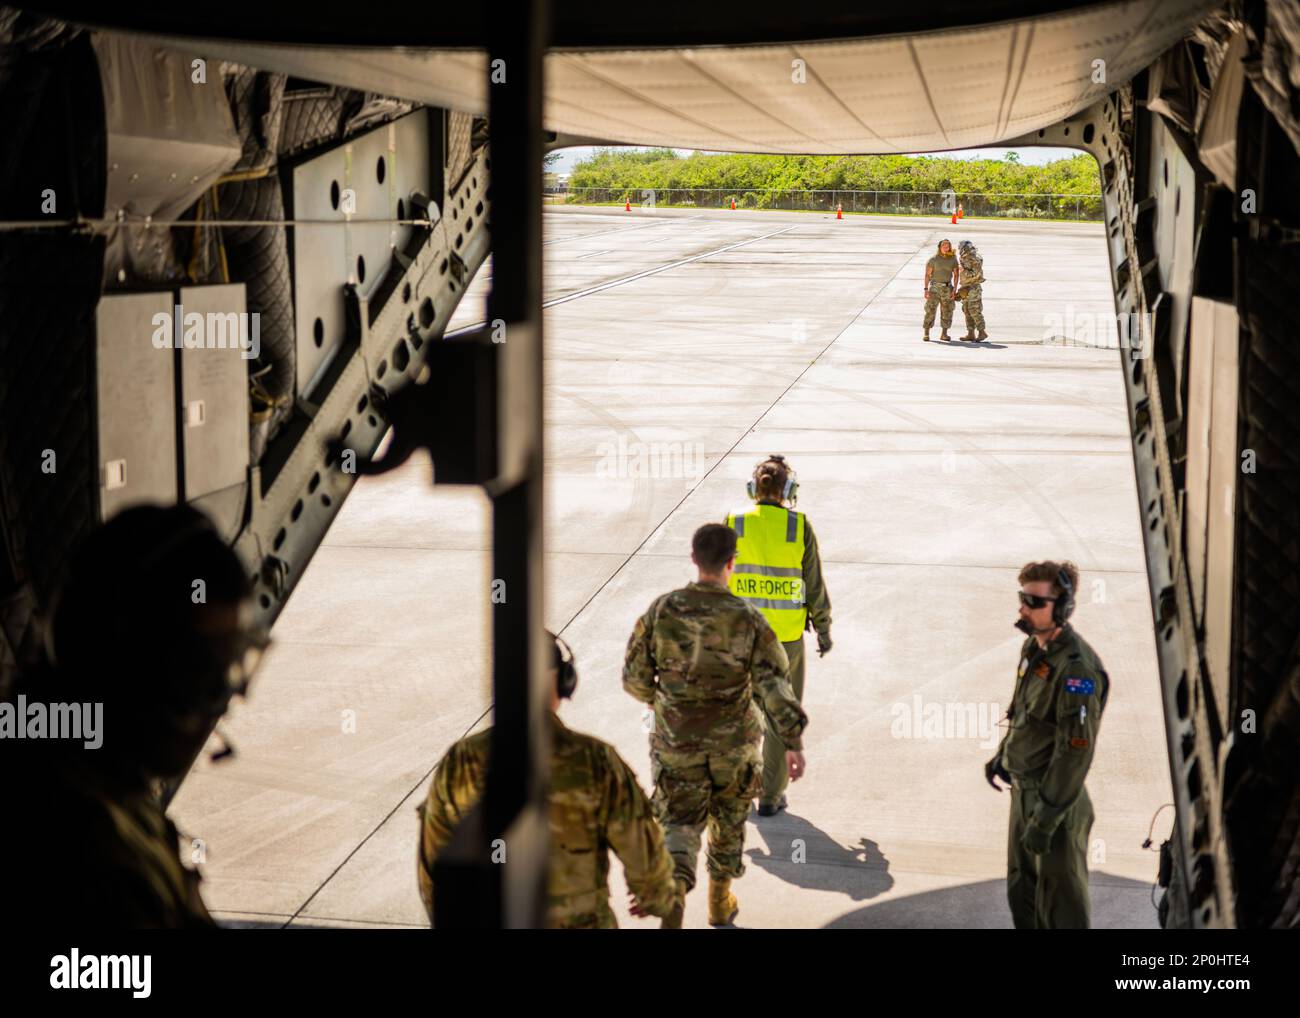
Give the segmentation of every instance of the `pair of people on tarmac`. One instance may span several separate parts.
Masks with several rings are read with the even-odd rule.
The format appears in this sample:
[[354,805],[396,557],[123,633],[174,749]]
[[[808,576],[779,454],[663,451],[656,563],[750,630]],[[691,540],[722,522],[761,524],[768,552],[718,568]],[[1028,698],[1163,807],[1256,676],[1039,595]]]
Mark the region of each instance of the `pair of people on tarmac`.
[[970,342],[982,342],[988,339],[982,308],[982,284],[984,280],[981,257],[971,240],[962,240],[958,246],[958,253],[954,254],[949,239],[939,241],[937,253],[927,261],[924,285],[925,307],[922,339],[929,341],[937,310],[940,314],[941,330],[940,341],[951,341],[948,330],[952,323],[955,300],[961,300],[967,333],[959,339]]

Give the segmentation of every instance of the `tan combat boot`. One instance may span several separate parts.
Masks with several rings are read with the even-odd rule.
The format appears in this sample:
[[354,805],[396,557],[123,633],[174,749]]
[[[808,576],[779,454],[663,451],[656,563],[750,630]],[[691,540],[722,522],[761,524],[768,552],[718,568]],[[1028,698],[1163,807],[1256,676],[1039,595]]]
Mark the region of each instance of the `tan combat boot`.
[[687,891],[685,881],[677,880],[673,907],[669,913],[661,919],[661,929],[682,929],[684,915],[684,901]]
[[944,342],[951,342],[951,338],[948,333],[946,329],[942,329],[939,339]]
[[988,340],[988,334],[984,329],[980,329],[978,336],[978,341],[983,342]]
[[961,341],[975,341],[976,339],[975,333],[973,328],[968,328],[967,334],[959,337]]
[[930,341],[930,337],[929,330],[925,330],[923,336],[923,341],[928,342]]
[[713,926],[722,926],[731,925],[738,913],[738,901],[730,890],[731,878],[718,878],[710,876],[708,896],[708,923]]

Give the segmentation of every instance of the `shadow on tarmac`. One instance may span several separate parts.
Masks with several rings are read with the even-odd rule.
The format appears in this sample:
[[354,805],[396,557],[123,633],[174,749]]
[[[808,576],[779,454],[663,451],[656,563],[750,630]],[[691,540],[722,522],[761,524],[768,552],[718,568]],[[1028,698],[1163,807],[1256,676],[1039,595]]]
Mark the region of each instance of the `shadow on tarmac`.
[[876,843],[864,837],[857,846],[846,847],[800,816],[783,811],[770,818],[761,818],[751,813],[750,821],[767,850],[756,848],[746,851],[747,861],[793,885],[804,888],[844,893],[857,902],[878,896],[891,888],[895,882],[888,871],[889,864]]
[[[884,901],[845,914],[822,927],[826,929],[861,929],[1012,928],[1013,924],[1006,898],[1006,880],[998,879],[962,885]],[[1158,924],[1150,899],[1150,884],[1108,874],[1094,874],[1090,887],[1093,928],[1157,928]]]
[[955,338],[948,342],[944,342],[937,339],[930,340],[929,345],[939,347],[945,347],[955,349],[1007,349],[1006,345],[988,341],[978,342],[960,341]]

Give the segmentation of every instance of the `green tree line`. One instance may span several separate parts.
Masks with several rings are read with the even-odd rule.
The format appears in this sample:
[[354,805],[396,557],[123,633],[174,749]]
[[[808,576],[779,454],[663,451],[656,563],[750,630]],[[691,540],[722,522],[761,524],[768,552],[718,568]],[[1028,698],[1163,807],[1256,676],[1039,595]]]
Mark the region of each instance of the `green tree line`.
[[[680,156],[671,149],[602,148],[574,166],[569,178],[570,200],[641,201],[643,192],[700,192],[693,196],[669,195],[658,204],[722,204],[706,191],[717,190],[734,193],[738,205],[749,207],[806,207],[772,195],[770,191],[811,192],[860,191],[899,192],[889,210],[937,212],[919,197],[909,200],[906,195],[936,194],[951,189],[965,205],[967,213],[993,215],[1080,212],[1088,219],[1101,216],[1100,189],[1097,162],[1087,153],[1035,166],[997,159],[956,160],[924,156],[892,155],[842,156],[729,154]],[[845,210],[865,210],[856,198],[818,196],[808,207],[822,207],[836,200],[844,202]],[[983,198],[990,195],[1044,197],[1027,201],[1013,197]],[[583,196],[586,189],[600,189],[605,195]],[[1045,196],[1069,196],[1053,201]]]

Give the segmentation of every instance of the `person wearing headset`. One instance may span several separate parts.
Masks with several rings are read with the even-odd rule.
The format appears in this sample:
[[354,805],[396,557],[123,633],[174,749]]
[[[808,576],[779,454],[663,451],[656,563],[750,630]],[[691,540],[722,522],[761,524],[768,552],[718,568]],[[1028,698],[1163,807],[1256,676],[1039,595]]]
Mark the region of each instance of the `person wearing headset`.
[[[0,772],[7,776],[3,805],[11,820],[0,843],[0,871],[10,878],[5,895],[5,917],[25,930],[55,926],[102,930],[215,928],[201,896],[201,875],[187,864],[190,845],[178,852],[180,834],[158,799],[157,785],[183,778],[233,697],[245,693],[268,640],[253,623],[251,597],[244,566],[203,512],[183,505],[141,505],[126,509],[89,533],[74,551],[45,629],[44,659],[25,664],[10,700],[0,704],[0,735],[13,735],[4,722],[18,716],[49,718],[53,727],[15,739],[0,736]],[[72,733],[53,722],[72,720]]]
[[[550,676],[554,685],[549,714],[552,744],[549,788],[550,826],[547,926],[560,929],[615,928],[618,924],[608,902],[608,850],[612,848],[623,864],[634,916],[667,916],[675,905],[677,888],[662,831],[633,772],[613,747],[593,737],[570,730],[556,716],[562,699],[571,698],[577,686],[577,671],[572,652],[558,636],[548,633],[554,641],[554,658]],[[485,789],[491,734],[490,728],[455,742],[436,767],[425,802],[417,810],[422,819],[417,871],[420,894],[431,923],[434,915],[432,875],[435,856],[447,845],[458,822],[477,802]]]
[[1016,928],[1088,928],[1090,923],[1087,851],[1094,813],[1084,782],[1094,754],[1099,725],[1109,690],[1109,678],[1098,656],[1069,622],[1079,584],[1078,570],[1072,562],[1030,562],[1020,570],[1019,617],[1015,627],[1028,634],[1022,649],[1007,731],[992,759],[985,766],[986,781],[1000,793],[999,778],[1012,788],[1008,846],[1007,896]]
[[[803,633],[808,627],[816,631],[819,657],[831,650],[831,604],[824,580],[817,541],[806,514],[797,512],[798,477],[782,455],[773,455],[756,466],[746,489],[752,505],[728,514],[724,522],[738,534],[736,566],[729,583],[732,593],[760,610],[776,632],[789,660],[791,686],[801,704],[805,681]],[[764,733],[763,788],[757,809],[759,816],[771,816],[788,805],[785,793],[789,783],[785,744],[769,724]]]

